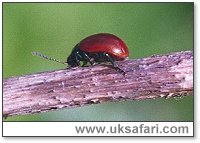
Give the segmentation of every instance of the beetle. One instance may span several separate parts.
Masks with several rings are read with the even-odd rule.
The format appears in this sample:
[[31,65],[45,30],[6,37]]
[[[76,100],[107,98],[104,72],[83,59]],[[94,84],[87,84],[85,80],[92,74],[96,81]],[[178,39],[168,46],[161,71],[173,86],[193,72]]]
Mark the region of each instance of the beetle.
[[112,34],[106,33],[99,33],[87,37],[79,42],[80,43],[76,44],[71,53],[68,57],[66,62],[62,62],[50,57],[48,57],[40,53],[36,52],[32,52],[33,55],[36,55],[46,59],[55,61],[63,64],[67,64],[71,67],[81,66],[80,65],[81,60],[83,63],[82,67],[83,66],[87,65],[88,61],[92,66],[96,63],[109,62],[111,63],[113,68],[122,73],[125,74],[123,70],[119,68],[115,61],[119,61],[124,60],[129,56],[128,48],[124,41],[118,37]]

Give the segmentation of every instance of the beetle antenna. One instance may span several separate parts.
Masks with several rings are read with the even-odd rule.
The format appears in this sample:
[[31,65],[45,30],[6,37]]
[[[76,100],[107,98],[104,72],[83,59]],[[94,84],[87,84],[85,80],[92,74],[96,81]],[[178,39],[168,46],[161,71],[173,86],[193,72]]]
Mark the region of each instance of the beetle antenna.
[[66,66],[67,63],[66,62],[62,62],[54,58],[49,57],[38,52],[32,52],[32,55],[41,57],[42,58],[52,61],[54,61],[58,63],[65,64]]

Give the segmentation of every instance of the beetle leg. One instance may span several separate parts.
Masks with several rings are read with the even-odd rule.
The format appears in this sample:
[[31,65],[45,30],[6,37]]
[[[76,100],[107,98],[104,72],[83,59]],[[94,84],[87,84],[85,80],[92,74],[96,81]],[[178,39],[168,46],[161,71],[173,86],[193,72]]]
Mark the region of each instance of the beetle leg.
[[120,69],[116,63],[108,53],[104,53],[104,56],[108,59],[109,63],[110,61],[114,69],[118,71],[124,75],[126,74],[124,70]]
[[80,57],[80,56],[78,52],[77,51],[75,55],[74,53],[74,59],[77,67],[78,66],[80,65],[80,59],[79,61]]
[[80,53],[82,57],[85,61],[84,61],[83,65],[84,67],[87,63],[88,62],[92,65],[94,65],[94,61],[86,54],[88,53],[82,52]]

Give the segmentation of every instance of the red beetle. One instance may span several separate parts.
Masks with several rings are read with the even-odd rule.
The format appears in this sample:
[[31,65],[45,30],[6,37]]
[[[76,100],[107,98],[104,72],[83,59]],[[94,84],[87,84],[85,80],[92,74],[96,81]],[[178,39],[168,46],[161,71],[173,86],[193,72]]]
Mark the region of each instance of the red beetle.
[[65,64],[67,63],[71,67],[79,66],[80,65],[80,61],[83,61],[83,66],[87,64],[88,62],[92,65],[95,63],[107,62],[111,62],[112,66],[117,70],[125,74],[125,72],[119,68],[115,62],[116,61],[123,60],[127,58],[129,54],[128,49],[126,45],[121,39],[116,36],[112,34],[104,33],[100,33],[98,34],[92,35],[84,39],[77,44],[73,49],[66,62],[61,62],[57,60],[46,56],[36,52],[33,52],[33,54],[51,60],[61,63]]

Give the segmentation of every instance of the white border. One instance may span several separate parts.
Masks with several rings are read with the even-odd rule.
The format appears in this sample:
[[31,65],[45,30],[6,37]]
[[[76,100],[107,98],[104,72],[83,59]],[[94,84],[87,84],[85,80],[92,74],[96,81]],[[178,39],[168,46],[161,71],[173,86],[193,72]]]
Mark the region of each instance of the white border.
[[[168,139],[160,138],[136,138],[135,137],[134,142],[135,140],[141,143],[152,141],[155,143],[160,143],[160,142],[164,143],[168,143],[170,140],[170,143],[175,142],[179,142],[183,143],[194,142],[196,143],[200,141],[199,134],[200,136],[199,129],[199,124],[196,122],[200,120],[199,113],[199,104],[196,104],[196,103],[200,103],[199,96],[195,96],[195,102],[196,107],[195,114],[195,138],[166,138]],[[147,1],[142,1],[134,0],[136,1],[128,0],[122,1],[124,0],[119,1],[109,0],[109,2],[121,2],[121,1],[125,2],[194,2],[195,4],[195,44],[195,62],[196,64],[199,60],[200,56],[196,55],[200,55],[199,46],[199,42],[198,42],[196,37],[200,38],[199,37],[200,32],[198,27],[200,18],[199,19],[200,14],[199,10],[200,2],[199,0],[180,0],[172,1],[174,0],[162,1],[155,0]],[[60,138],[55,140],[51,138],[47,139],[48,138],[40,140],[35,138],[11,138],[13,139],[0,138],[0,142],[5,143],[3,142],[9,143],[7,142],[20,143],[27,142],[31,143],[37,141],[37,143],[44,143],[46,142],[51,143],[56,141],[57,142],[61,142],[66,143],[66,138]],[[104,139],[90,138],[91,139],[85,138],[79,138],[76,140],[73,138],[72,142],[79,142],[77,141],[86,142],[87,139],[87,143],[90,142],[106,142],[106,140]],[[195,67],[195,76],[196,78],[194,79],[196,84],[195,92],[196,94],[194,95],[200,95],[198,88],[198,84],[200,80],[200,76],[198,76],[198,73],[200,73],[200,66]],[[18,0],[20,1],[14,0],[5,0],[2,2],[57,2],[59,1],[45,0],[40,1],[38,0],[33,1],[25,0]],[[133,138],[121,138],[123,139],[117,138],[109,138],[109,142],[113,141],[121,143],[123,141],[129,142],[133,143]],[[74,0],[75,1],[70,0],[67,2],[95,2],[91,0],[84,1],[78,0],[80,1]],[[0,18],[1,28],[2,26],[2,17]],[[103,0],[100,2],[108,2],[107,0]],[[0,41],[0,45],[2,45],[2,38]],[[0,55],[2,56],[2,50],[0,50]],[[68,1],[61,0],[61,2],[66,2]],[[2,28],[1,29],[0,27],[0,31],[2,34]],[[1,71],[1,79],[2,77],[2,69]],[[1,104],[1,110],[2,108],[2,102],[0,102]],[[2,134],[2,130],[0,130],[1,135]],[[2,11],[2,7],[1,5],[1,9],[0,11]],[[2,61],[2,57],[0,58]],[[1,90],[2,92],[2,88],[1,86]],[[2,124],[1,122],[1,126],[2,128]],[[97,2],[99,1],[94,1]]]
[[[59,136],[129,136],[127,137],[134,136],[185,136],[192,137],[193,135],[193,122],[4,122],[3,125],[3,136]],[[98,130],[101,128],[103,130]]]

